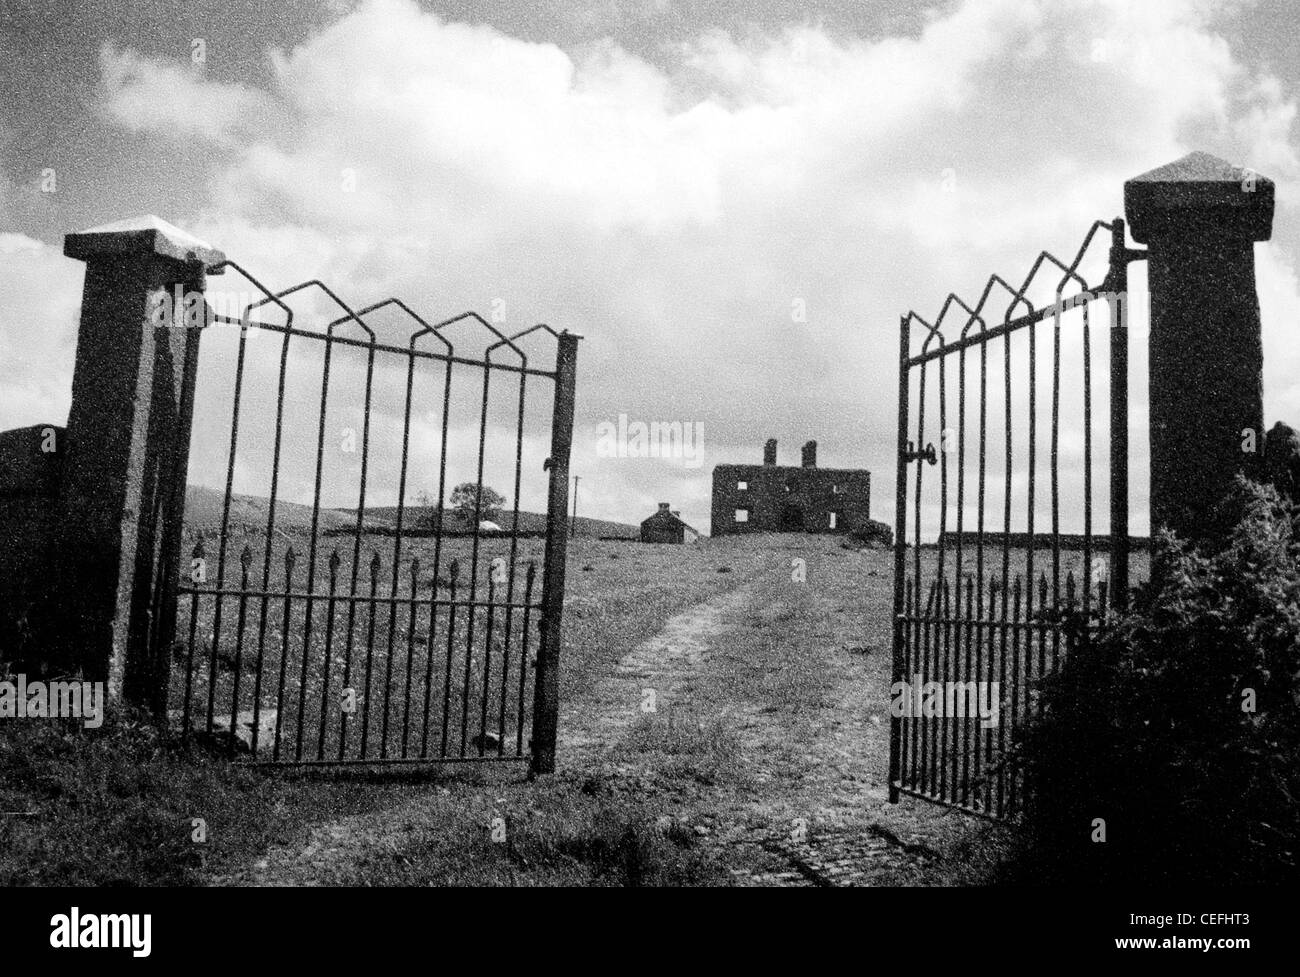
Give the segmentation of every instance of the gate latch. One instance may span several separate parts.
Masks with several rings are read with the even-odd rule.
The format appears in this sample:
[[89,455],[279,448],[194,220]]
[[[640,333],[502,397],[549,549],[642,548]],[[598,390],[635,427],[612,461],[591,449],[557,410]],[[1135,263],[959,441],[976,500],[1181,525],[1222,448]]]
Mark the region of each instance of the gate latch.
[[909,463],[920,460],[925,460],[932,466],[937,464],[937,455],[933,444],[929,442],[923,450],[916,450],[914,442],[908,441],[906,451],[902,452],[902,458],[905,463]]

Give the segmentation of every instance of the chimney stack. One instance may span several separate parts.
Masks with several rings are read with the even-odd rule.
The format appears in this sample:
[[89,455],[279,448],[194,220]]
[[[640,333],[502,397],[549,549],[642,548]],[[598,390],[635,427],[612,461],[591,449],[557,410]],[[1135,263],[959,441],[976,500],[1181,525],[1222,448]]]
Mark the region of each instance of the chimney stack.
[[668,502],[662,502],[658,503],[660,513],[665,513],[669,511],[670,503]]
[[671,514],[676,518],[680,519],[681,515],[680,510],[672,510]]
[[816,468],[816,454],[817,444],[815,440],[810,440],[802,447],[802,466],[806,468]]
[[769,466],[775,466],[777,462],[777,439],[770,439],[765,443],[764,454],[764,465]]

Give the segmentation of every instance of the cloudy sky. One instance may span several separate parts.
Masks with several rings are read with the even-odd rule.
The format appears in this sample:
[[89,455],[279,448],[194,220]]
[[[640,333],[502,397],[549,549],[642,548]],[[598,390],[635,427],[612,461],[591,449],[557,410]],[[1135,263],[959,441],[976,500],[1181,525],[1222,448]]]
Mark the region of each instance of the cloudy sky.
[[[798,464],[798,445],[816,437],[821,464],[874,472],[873,516],[892,521],[898,316],[912,307],[929,319],[951,289],[974,299],[991,271],[1018,283],[1041,248],[1072,255],[1093,220],[1121,213],[1123,180],[1199,148],[1274,177],[1279,199],[1273,241],[1257,248],[1266,355],[1266,419],[1300,422],[1299,160],[1295,116],[1300,83],[1300,14],[1290,2],[999,0],[788,3],[769,0],[484,3],[381,0],[266,3],[0,1],[0,427],[66,419],[82,265],[61,256],[63,234],[141,213],[156,213],[222,249],[274,289],[317,276],[358,306],[396,293],[429,319],[475,308],[507,332],[541,322],[582,334],[573,471],[582,477],[580,513],[634,523],[666,500],[706,532],[712,465],[760,460],[763,440],[779,438],[783,462]],[[632,421],[679,422],[703,433],[702,465],[679,458],[601,458],[597,427],[624,414]],[[191,480],[219,485],[225,457],[217,420],[201,418]],[[536,426],[526,430],[528,464],[545,451]],[[1146,424],[1140,376],[1133,389],[1135,428]],[[433,437],[419,411],[416,452]],[[205,340],[205,356],[220,366],[223,344]],[[1135,306],[1144,301],[1142,266],[1134,266]],[[294,475],[289,492],[300,496],[310,482]]]

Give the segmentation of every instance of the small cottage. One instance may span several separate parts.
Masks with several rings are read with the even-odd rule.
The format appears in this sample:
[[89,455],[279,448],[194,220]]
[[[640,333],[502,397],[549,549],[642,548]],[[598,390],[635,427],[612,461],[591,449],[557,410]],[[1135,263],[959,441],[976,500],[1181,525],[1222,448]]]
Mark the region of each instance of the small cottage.
[[696,541],[701,535],[680,518],[680,512],[670,510],[670,503],[662,502],[656,512],[640,523],[640,541],[647,543],[668,543],[679,544]]

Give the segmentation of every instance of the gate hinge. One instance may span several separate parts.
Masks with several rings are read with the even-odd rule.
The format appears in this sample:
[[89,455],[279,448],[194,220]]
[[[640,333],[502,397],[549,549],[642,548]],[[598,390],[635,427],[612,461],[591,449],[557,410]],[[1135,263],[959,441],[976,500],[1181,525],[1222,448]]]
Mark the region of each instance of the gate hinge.
[[904,463],[909,463],[920,460],[925,460],[932,466],[937,464],[937,455],[933,444],[929,442],[923,450],[916,450],[914,442],[908,441],[906,450],[901,453],[901,457]]
[[1148,250],[1130,248],[1118,242],[1113,242],[1108,257],[1108,269],[1100,289],[1101,293],[1111,293],[1124,290],[1119,288],[1119,282],[1127,282],[1127,266],[1129,262],[1146,260],[1148,256]]

